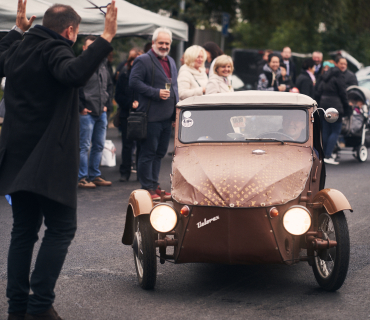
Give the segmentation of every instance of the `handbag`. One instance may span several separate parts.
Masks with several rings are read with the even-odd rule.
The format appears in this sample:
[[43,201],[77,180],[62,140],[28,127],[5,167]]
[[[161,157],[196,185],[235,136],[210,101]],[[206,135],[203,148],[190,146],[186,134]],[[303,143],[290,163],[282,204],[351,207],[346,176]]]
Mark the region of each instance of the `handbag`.
[[[147,117],[150,107],[151,101],[149,98],[148,106],[145,112],[130,112],[129,116],[127,119],[127,131],[126,138],[129,140],[139,140],[146,139],[147,135]],[[149,55],[152,61],[152,88],[154,84],[154,63],[151,56]]]

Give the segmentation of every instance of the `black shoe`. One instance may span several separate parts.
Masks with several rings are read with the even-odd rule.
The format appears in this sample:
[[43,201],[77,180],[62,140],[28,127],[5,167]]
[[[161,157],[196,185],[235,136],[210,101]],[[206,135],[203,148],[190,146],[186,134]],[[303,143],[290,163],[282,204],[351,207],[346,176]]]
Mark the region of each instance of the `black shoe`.
[[120,179],[118,180],[121,182],[125,182],[129,181],[129,177],[125,176],[126,175],[121,175]]
[[27,314],[26,312],[25,319],[26,320],[62,320],[62,319],[57,313],[53,307],[51,307],[51,308],[44,312],[45,313],[37,314]]

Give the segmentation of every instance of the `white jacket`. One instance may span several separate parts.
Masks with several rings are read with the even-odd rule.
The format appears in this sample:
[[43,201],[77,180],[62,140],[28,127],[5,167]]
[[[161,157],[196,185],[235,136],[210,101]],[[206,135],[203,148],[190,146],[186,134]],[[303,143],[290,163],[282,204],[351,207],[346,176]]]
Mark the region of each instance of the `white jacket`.
[[179,99],[180,101],[192,96],[199,96],[203,95],[203,91],[202,87],[206,87],[208,80],[208,78],[204,68],[200,68],[199,70],[190,67],[184,64],[179,70],[177,81],[178,83],[178,87]]
[[228,92],[232,92],[234,91],[231,85],[231,83],[230,81],[228,86],[227,84],[222,76],[218,76],[217,74],[213,74],[210,78],[208,83],[206,87],[206,90],[205,94],[223,93]]

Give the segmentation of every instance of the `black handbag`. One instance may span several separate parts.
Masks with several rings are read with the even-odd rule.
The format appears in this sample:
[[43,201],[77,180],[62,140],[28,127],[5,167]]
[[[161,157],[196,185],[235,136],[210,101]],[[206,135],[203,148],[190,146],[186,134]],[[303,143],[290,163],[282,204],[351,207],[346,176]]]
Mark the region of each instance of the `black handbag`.
[[[147,135],[147,122],[148,124],[147,116],[150,108],[151,100],[152,99],[149,99],[148,106],[145,112],[130,112],[129,116],[127,119],[127,133],[126,138],[129,140],[139,140],[146,139]],[[152,57],[150,57],[152,61],[152,88],[154,84],[154,63],[152,59]]]

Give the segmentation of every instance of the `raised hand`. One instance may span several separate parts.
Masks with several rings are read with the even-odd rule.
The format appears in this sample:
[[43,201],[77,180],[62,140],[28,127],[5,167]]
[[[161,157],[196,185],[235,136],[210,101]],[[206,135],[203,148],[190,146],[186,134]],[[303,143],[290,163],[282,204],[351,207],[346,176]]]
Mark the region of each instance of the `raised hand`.
[[105,28],[103,34],[100,36],[109,42],[111,42],[116,33],[117,29],[117,9],[115,6],[115,0],[112,0],[111,4],[107,6],[107,12],[105,18]]
[[36,16],[33,16],[28,20],[26,16],[26,8],[27,0],[18,0],[18,5],[16,21],[16,26],[20,28],[23,32],[26,32],[31,26],[33,22],[36,18]]

